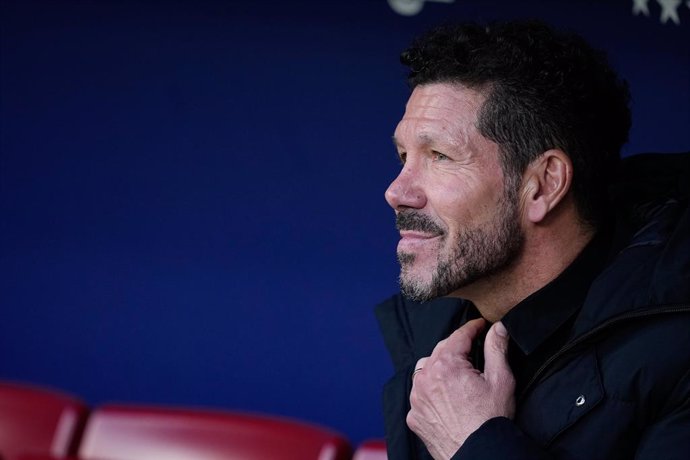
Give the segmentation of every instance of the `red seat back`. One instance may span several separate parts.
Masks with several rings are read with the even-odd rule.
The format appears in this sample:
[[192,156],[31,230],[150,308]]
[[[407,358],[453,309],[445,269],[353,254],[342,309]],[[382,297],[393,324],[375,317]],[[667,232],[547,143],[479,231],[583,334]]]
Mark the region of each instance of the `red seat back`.
[[0,457],[4,460],[15,460],[19,455],[28,453],[47,454],[58,457],[70,455],[75,451],[77,438],[87,416],[87,408],[83,401],[64,393],[34,386],[15,383],[0,382]]
[[359,445],[356,450],[354,455],[353,460],[388,460],[385,441],[381,440],[368,440]]
[[79,457],[83,460],[114,458],[121,460],[181,459],[214,460],[221,458],[234,458],[247,460],[272,459],[297,460],[347,460],[351,453],[349,443],[341,435],[320,427],[290,420],[254,415],[196,410],[111,405],[100,408],[93,412],[86,427],[79,451]]

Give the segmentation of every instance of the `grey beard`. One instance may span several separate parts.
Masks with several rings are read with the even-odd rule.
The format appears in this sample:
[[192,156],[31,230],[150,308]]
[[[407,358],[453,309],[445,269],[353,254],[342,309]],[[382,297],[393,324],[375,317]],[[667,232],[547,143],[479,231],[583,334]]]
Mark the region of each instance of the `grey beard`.
[[501,202],[495,219],[488,226],[461,231],[456,235],[458,244],[447,257],[440,253],[430,282],[426,283],[411,277],[408,272],[414,264],[415,254],[398,253],[401,270],[399,281],[402,294],[413,301],[423,302],[449,294],[480,279],[499,272],[515,260],[523,245],[524,236],[519,225],[517,201],[507,197]]

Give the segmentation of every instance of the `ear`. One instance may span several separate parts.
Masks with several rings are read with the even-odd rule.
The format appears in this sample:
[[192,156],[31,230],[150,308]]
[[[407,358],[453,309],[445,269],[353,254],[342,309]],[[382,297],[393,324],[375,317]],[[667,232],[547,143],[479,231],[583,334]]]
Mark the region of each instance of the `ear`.
[[564,199],[572,185],[573,167],[569,156],[560,150],[552,149],[543,153],[528,166],[524,177],[522,194],[524,214],[527,220],[533,223],[542,222],[548,214],[552,210]]

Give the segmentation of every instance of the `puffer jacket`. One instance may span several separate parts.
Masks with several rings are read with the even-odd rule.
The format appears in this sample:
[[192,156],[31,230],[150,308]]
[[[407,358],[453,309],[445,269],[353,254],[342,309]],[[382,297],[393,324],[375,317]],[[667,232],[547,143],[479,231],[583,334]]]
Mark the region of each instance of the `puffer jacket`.
[[[690,154],[645,154],[624,159],[619,178],[612,192],[616,211],[616,255],[594,281],[576,318],[568,342],[548,359],[516,398],[517,407],[515,419],[497,418],[489,420],[469,437],[452,459],[690,459],[690,210],[688,206],[690,183]],[[455,299],[439,299],[423,304],[415,304],[397,295],[378,306],[376,312],[386,344],[391,354],[396,372],[384,389],[384,409],[389,457],[393,460],[430,458],[422,443],[405,425],[413,367],[418,359],[429,355],[437,343],[470,318],[468,303]]]

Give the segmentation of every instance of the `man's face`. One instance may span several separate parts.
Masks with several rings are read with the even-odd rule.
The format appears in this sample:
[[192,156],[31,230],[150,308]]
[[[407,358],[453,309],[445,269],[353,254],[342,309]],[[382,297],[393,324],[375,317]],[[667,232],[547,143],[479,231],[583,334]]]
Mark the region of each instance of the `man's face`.
[[439,83],[415,87],[407,105],[406,111],[395,132],[394,140],[403,164],[402,170],[386,191],[386,199],[396,213],[396,221],[401,237],[398,247],[398,256],[401,266],[400,282],[403,293],[414,300],[423,301],[450,294],[478,280],[499,272],[513,261],[521,249],[523,236],[519,221],[516,186],[507,187],[500,163],[498,145],[482,136],[476,128],[477,114],[485,99],[479,92],[457,85]]

